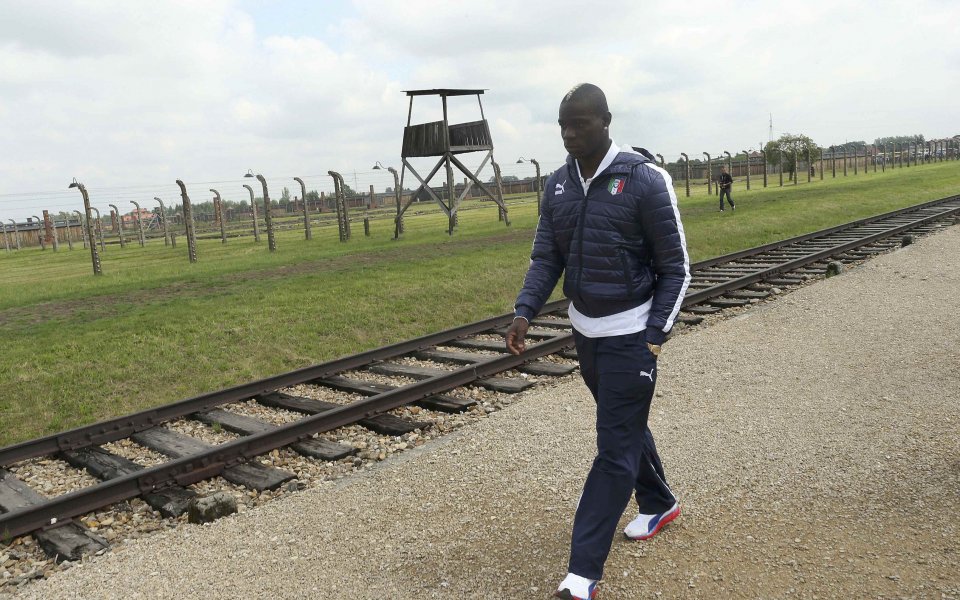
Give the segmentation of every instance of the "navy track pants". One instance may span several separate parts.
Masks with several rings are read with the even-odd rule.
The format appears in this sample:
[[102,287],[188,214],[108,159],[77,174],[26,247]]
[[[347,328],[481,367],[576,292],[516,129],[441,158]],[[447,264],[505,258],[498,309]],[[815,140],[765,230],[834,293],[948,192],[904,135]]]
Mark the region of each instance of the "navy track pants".
[[648,423],[648,416],[656,380],[656,359],[647,347],[644,332],[613,337],[589,338],[574,331],[581,373],[597,404],[597,455],[586,480],[573,525],[569,571],[586,578],[600,579],[618,523],[633,492],[641,513],[652,514],[666,511],[674,504],[675,498],[667,483]]

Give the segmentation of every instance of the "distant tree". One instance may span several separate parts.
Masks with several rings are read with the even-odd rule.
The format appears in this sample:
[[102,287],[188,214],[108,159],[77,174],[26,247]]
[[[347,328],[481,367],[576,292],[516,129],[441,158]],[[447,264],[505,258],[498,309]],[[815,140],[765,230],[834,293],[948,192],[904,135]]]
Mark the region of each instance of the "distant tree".
[[876,138],[874,143],[879,146],[886,144],[923,144],[925,141],[923,134],[918,134],[914,135],[888,136],[886,137]]
[[283,187],[280,198],[277,204],[282,208],[286,208],[291,202],[291,194],[289,188]]
[[781,159],[783,163],[783,169],[789,172],[791,181],[795,175],[797,167],[794,157],[794,149],[798,159],[806,160],[809,149],[811,162],[820,158],[820,147],[810,138],[806,135],[785,133],[778,139],[767,143],[764,148],[767,162],[775,166],[779,166]]

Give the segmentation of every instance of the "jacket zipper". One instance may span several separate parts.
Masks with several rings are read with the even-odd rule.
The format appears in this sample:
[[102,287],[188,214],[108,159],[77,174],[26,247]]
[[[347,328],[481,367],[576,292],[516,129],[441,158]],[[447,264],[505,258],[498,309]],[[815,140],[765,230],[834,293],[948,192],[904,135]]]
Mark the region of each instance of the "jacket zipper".
[[578,221],[578,257],[579,255],[577,278],[577,291],[579,297],[582,290],[583,256],[583,235],[585,215],[587,206],[589,189],[592,185],[585,190],[583,192],[584,199],[581,208],[580,215]]

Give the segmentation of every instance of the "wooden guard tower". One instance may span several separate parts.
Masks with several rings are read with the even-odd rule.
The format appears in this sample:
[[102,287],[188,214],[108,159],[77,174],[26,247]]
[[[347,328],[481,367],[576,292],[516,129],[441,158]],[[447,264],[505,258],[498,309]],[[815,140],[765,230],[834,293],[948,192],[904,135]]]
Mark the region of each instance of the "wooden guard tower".
[[[431,89],[404,91],[410,98],[407,124],[404,130],[402,153],[402,169],[400,189],[404,189],[403,182],[406,170],[410,171],[421,184],[403,206],[396,219],[400,219],[411,203],[425,192],[439,204],[449,219],[448,233],[452,234],[456,221],[456,216],[459,204],[475,184],[492,200],[499,206],[505,223],[509,225],[506,208],[503,202],[501,182],[499,177],[495,175],[496,193],[490,190],[477,176],[489,161],[493,162],[493,146],[488,124],[484,116],[480,96],[486,91],[482,89]],[[476,95],[482,120],[457,124],[448,124],[447,97]],[[444,120],[411,125],[412,105],[415,96],[441,96]],[[424,179],[407,160],[411,157],[439,157],[439,161]],[[448,193],[446,202],[431,189],[429,183],[441,167],[445,167]],[[457,158],[457,154],[483,151],[487,153],[479,167],[473,172]],[[453,166],[469,178],[459,196],[455,196],[455,184],[453,176]]]

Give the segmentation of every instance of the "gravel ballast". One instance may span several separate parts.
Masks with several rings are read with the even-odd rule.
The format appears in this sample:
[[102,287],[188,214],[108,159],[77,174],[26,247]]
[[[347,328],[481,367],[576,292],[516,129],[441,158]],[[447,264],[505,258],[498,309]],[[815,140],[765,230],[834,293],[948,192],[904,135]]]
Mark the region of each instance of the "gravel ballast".
[[[682,503],[683,514],[648,543],[615,538],[601,590],[602,600],[646,598],[960,598],[960,227],[955,227],[715,324],[677,336],[665,346],[651,423],[668,476]],[[375,468],[203,526],[186,525],[116,546],[113,550],[21,589],[22,598],[491,598],[548,598],[565,572],[572,514],[594,451],[593,403],[577,374],[526,392],[523,398],[475,424],[385,461]]]

